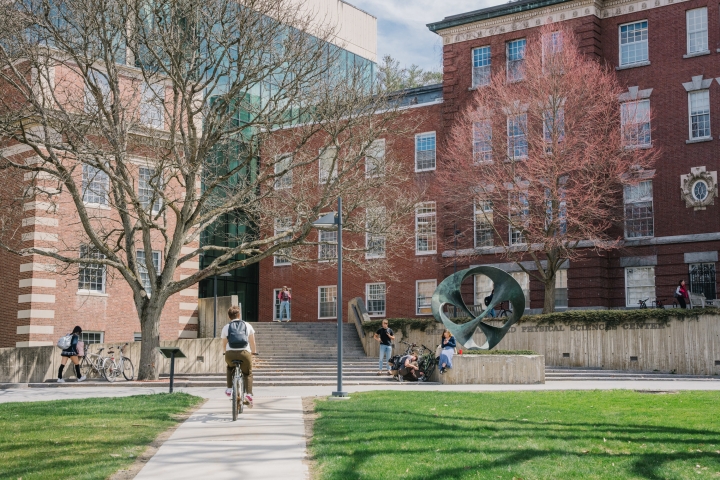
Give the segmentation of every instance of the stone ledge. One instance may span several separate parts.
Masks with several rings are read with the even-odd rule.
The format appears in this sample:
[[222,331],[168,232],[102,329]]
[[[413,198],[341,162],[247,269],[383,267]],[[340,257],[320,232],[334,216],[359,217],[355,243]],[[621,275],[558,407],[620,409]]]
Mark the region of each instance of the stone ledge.
[[448,369],[444,375],[439,374],[438,367],[429,380],[451,385],[472,384],[545,384],[545,355],[455,355],[453,359],[453,369]]

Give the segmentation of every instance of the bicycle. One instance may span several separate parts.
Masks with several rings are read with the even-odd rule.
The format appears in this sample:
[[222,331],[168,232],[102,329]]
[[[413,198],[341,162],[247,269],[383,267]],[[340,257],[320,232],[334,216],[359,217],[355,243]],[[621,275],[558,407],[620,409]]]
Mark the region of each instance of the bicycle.
[[114,356],[114,350],[109,350],[108,353],[110,356],[104,359],[102,367],[105,378],[110,382],[114,382],[116,378],[122,374],[127,381],[130,381],[134,379],[134,367],[130,359],[124,356],[124,349],[129,345],[127,343],[119,348],[120,356],[119,360],[116,363]]
[[435,356],[435,352],[424,345],[421,345],[421,349],[418,354],[418,365],[424,374],[418,381],[424,382],[427,381],[434,371],[437,364],[437,360]]
[[[499,302],[498,306],[500,310],[498,314],[497,313],[497,318],[504,317],[508,317],[508,314],[512,314],[512,310],[510,310],[510,307],[509,302],[505,301],[506,302]],[[507,308],[505,308],[506,303],[507,304]]]
[[86,354],[82,358],[80,365],[81,372],[83,376],[90,376],[90,374],[94,372],[100,377],[105,378],[103,367],[103,363],[105,359],[102,355],[104,348],[100,348],[97,353],[91,353],[86,350]]
[[641,309],[648,309],[647,304],[646,302],[650,299],[648,298],[644,299],[646,300],[639,300],[638,302],[640,310]]
[[[232,382],[232,394],[231,398],[232,404],[232,421],[236,421],[239,414],[243,412],[246,401],[246,394],[244,384],[244,376],[240,367],[243,361],[239,360],[233,360],[232,362],[235,367]],[[258,353],[254,353],[251,355],[258,355]]]

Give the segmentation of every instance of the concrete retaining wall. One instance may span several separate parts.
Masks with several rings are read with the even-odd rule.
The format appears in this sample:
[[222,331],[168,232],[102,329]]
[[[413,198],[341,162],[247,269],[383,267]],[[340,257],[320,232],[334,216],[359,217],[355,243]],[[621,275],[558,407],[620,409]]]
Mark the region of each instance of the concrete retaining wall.
[[453,359],[453,368],[440,375],[437,368],[431,377],[431,381],[437,381],[443,384],[457,385],[464,384],[545,384],[545,363],[543,355],[455,355]]

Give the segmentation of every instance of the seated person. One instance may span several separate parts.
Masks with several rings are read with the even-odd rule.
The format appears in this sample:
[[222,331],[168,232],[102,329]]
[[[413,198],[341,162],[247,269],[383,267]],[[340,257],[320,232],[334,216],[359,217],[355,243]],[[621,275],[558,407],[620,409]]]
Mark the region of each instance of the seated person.
[[452,361],[456,346],[456,341],[454,337],[449,330],[445,329],[443,333],[440,346],[441,346],[441,354],[439,359],[440,367],[439,373],[444,374],[447,368],[452,368]]
[[416,381],[424,375],[420,370],[417,360],[418,360],[418,355],[414,352],[409,355],[404,356],[401,360],[401,366],[398,373],[402,376],[404,380]]

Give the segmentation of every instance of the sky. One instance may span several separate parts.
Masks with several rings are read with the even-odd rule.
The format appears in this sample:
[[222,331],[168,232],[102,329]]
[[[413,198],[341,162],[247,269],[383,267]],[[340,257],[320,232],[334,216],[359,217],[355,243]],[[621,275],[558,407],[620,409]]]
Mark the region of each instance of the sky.
[[378,62],[384,55],[389,54],[400,61],[401,65],[408,67],[413,63],[427,70],[441,70],[441,55],[442,47],[441,38],[427,28],[426,24],[439,21],[448,16],[467,12],[504,3],[508,0],[347,0],[347,2],[378,18]]

